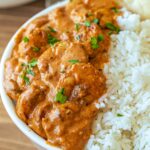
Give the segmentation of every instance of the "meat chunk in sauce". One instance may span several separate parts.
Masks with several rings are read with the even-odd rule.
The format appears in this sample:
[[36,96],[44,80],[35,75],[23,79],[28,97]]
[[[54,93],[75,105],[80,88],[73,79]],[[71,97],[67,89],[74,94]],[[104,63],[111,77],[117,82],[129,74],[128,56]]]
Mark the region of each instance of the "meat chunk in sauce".
[[[105,89],[105,78],[103,74],[102,74],[91,65],[89,64],[79,63],[74,65],[67,71],[67,73],[63,76],[61,76],[61,77],[56,88],[59,89],[62,87],[66,87],[65,90],[66,95],[68,96],[68,100],[71,101],[76,101],[80,100],[84,97],[90,97],[88,98],[89,100],[87,101],[92,101],[99,98],[99,95],[101,95],[104,93]],[[91,98],[92,96],[92,100]],[[95,84],[96,83],[98,84]]]
[[[104,64],[109,61],[108,54],[110,43],[110,34],[119,32],[115,17],[119,15],[111,10],[118,7],[113,0],[74,0],[66,6],[61,8],[58,8],[46,15],[36,19],[32,22],[24,29],[19,33],[16,39],[16,44],[13,50],[12,55],[6,62],[5,67],[5,76],[4,85],[7,93],[10,98],[15,101],[17,115],[33,130],[42,137],[48,141],[48,143],[66,150],[83,150],[92,132],[92,124],[99,110],[96,106],[99,98],[107,92],[106,83],[106,78],[103,73]],[[106,25],[107,23],[118,30],[112,30]]]
[[[68,149],[76,150],[77,149],[82,149],[84,143],[85,145],[91,133],[91,127],[93,120],[96,115],[98,110],[95,106],[96,102],[99,97],[99,95],[103,95],[106,91],[105,81],[105,77],[91,65],[82,63],[81,64],[77,64],[72,66],[65,75],[61,77],[56,88],[56,92],[57,91],[63,87],[65,87],[65,94],[68,98],[68,103],[67,101],[64,105],[56,103],[53,105],[54,109],[47,113],[46,117],[43,120],[43,127],[50,142],[54,144],[62,147]],[[53,117],[55,113],[57,117]],[[77,139],[82,139],[82,141],[81,141]],[[74,139],[71,138],[73,135]],[[75,147],[73,146],[76,145]]]
[[16,109],[17,113],[22,120],[26,122],[27,122],[28,119],[30,114],[35,108],[37,104],[38,106],[38,103],[44,100],[46,96],[46,91],[47,87],[40,81],[34,81],[30,87],[28,89],[21,93],[21,94],[17,102],[17,104]]

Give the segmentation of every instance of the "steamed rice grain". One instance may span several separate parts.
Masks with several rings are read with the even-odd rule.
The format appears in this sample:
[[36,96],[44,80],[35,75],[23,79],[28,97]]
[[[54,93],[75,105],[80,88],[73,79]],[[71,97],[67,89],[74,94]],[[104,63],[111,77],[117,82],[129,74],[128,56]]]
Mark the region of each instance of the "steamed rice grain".
[[112,35],[111,37],[112,41],[110,49],[110,62],[105,65],[104,71],[108,79],[107,80],[108,91],[112,91],[104,98],[104,102],[109,109],[108,111],[103,113],[99,113],[93,127],[93,134],[90,139],[87,145],[87,150],[150,150],[150,20],[141,21],[140,16],[132,13],[128,11],[124,8],[122,10],[124,15],[119,17],[118,18],[118,22],[122,29],[122,31],[117,35]]

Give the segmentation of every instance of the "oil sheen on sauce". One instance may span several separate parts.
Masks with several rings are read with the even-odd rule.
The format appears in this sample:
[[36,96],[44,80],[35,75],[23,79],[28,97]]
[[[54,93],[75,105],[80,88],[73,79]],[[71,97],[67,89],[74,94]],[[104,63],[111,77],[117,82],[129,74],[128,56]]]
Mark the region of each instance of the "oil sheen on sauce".
[[64,7],[58,8],[46,15],[36,19],[32,22],[24,29],[19,33],[16,39],[16,43],[11,56],[7,61],[5,65],[5,76],[4,85],[8,95],[16,104],[16,111],[20,119],[21,119],[32,129],[43,138],[47,140],[48,143],[66,150],[83,150],[92,132],[92,125],[96,116],[99,111],[95,105],[100,97],[104,95],[107,91],[106,84],[106,78],[103,73],[104,64],[108,62],[109,58],[108,55],[110,43],[110,35],[119,33],[119,29],[116,22],[116,18],[118,15],[118,6],[113,0],[72,0]]

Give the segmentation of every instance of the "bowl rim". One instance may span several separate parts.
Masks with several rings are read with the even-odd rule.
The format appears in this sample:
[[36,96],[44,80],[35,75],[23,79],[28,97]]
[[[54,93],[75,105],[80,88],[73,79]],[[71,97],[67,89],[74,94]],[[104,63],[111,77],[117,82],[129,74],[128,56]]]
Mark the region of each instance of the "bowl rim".
[[55,147],[47,143],[46,140],[45,140],[37,134],[31,129],[17,116],[13,102],[7,95],[3,85],[4,77],[4,73],[5,61],[10,57],[15,44],[15,39],[19,32],[24,28],[31,22],[38,17],[48,14],[48,13],[56,8],[64,6],[69,2],[65,0],[66,1],[59,2],[47,8],[36,14],[23,24],[16,32],[12,37],[6,47],[2,56],[0,66],[0,91],[2,102],[8,114],[15,125],[28,137],[31,141],[45,149],[50,150],[60,150],[60,148]]

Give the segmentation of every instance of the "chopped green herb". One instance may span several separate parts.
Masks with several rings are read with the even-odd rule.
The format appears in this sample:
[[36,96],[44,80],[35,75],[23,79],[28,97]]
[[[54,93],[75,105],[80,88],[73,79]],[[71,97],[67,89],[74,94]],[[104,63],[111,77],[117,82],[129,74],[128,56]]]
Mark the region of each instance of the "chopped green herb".
[[90,21],[85,21],[85,26],[90,27],[91,25]]
[[101,33],[100,36],[99,34],[97,38],[99,42],[103,41],[104,39],[104,37]]
[[29,63],[25,64],[26,63],[22,63],[22,67],[24,67],[23,74],[22,76],[21,74],[21,78],[23,78],[24,82],[25,80],[26,85],[30,84],[29,77],[28,79],[27,74],[29,74],[33,76],[35,76],[35,74],[32,69],[33,69],[33,66],[34,68],[37,64],[37,60],[36,59],[32,59]]
[[99,24],[99,19],[96,18],[92,21],[96,24]]
[[32,47],[32,50],[35,52],[39,52],[40,50],[40,48],[36,47]]
[[68,62],[72,63],[73,64],[79,63],[79,60],[69,60]]
[[29,42],[29,38],[28,37],[24,37],[23,39],[24,43],[28,43]]
[[119,113],[116,115],[119,117],[123,117],[123,115]]
[[30,83],[29,78],[25,76],[23,77],[25,78],[23,78],[26,84],[29,85]]
[[114,31],[116,31],[116,27],[111,23],[107,22],[109,23],[106,23],[106,27],[111,30]]
[[48,29],[49,27],[50,31],[55,33],[57,31],[55,30],[51,27],[49,25]]
[[29,63],[28,65],[32,67],[35,67],[36,66],[38,61],[36,59],[32,59]]
[[101,33],[97,38],[99,42],[104,40],[104,37]]
[[98,40],[97,37],[92,37],[90,43],[91,41],[91,45],[92,49],[96,49],[99,48]]
[[80,27],[80,24],[78,23],[76,23],[75,26],[76,31],[79,31]]
[[51,35],[49,33],[48,35],[48,44],[50,44],[52,46],[56,43],[60,41],[61,40],[59,40]]
[[116,31],[114,32],[119,33],[120,32],[120,28],[118,27],[117,27],[111,23],[109,22],[106,23],[106,28],[107,28],[112,31]]
[[32,70],[28,68],[26,71],[26,74],[31,74],[29,75],[35,76],[35,74]]
[[99,48],[99,42],[100,42],[104,40],[104,36],[101,34],[96,37],[92,37],[90,41],[92,49],[96,49]]
[[67,96],[63,95],[65,94],[65,89],[63,88],[61,89],[57,92],[57,93],[55,97],[55,101],[60,102],[62,104],[64,104],[66,101],[67,100]]
[[25,81],[26,85],[29,85],[30,83],[30,81],[28,77],[24,74],[25,75],[21,75],[21,78]]
[[111,10],[116,13],[120,12],[119,11],[118,8],[114,7],[112,7]]

